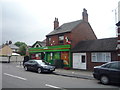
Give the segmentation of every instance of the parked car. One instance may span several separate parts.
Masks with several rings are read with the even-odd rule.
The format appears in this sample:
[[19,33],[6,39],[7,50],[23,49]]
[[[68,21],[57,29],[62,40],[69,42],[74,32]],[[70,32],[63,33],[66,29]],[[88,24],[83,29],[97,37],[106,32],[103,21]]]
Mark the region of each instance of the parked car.
[[108,84],[112,82],[116,83],[120,83],[120,61],[112,61],[114,62],[109,62],[100,66],[98,66],[94,67],[93,75],[95,79],[101,80],[99,81],[103,84]]
[[38,73],[45,72],[51,72],[55,71],[55,66],[53,66],[43,60],[30,60],[24,63],[24,68],[27,72],[27,70],[37,71]]

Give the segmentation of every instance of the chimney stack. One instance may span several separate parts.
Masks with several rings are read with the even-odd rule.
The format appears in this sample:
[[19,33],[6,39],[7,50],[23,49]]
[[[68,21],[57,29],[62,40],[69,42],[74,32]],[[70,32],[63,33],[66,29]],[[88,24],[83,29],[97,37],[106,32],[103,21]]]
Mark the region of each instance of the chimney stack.
[[54,29],[58,28],[59,27],[59,23],[58,18],[55,18],[54,25]]
[[88,22],[88,16],[87,11],[84,7],[82,14],[83,20],[87,22]]
[[118,32],[117,43],[117,48],[116,48],[118,52],[118,59],[120,62],[120,21],[115,25],[118,27],[117,32]]

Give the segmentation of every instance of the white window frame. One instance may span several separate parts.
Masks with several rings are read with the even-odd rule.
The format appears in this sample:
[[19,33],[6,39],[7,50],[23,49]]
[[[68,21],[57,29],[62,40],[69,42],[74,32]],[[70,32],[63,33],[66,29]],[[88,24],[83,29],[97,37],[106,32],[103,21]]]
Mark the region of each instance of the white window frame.
[[51,41],[51,37],[48,37],[48,45],[50,45]]
[[64,42],[64,35],[59,35],[58,40],[59,38],[59,44],[63,44]]
[[59,41],[63,41],[64,39],[64,35],[60,35],[59,37]]
[[110,62],[111,60],[111,53],[109,52],[99,52],[95,53],[91,53],[91,61],[94,62]]

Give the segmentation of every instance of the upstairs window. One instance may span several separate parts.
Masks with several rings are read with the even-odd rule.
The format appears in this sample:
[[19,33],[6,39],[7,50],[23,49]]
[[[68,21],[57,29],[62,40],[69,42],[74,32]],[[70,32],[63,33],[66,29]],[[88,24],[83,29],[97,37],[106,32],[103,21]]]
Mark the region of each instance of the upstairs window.
[[48,45],[50,45],[51,39],[49,36],[48,41]]
[[49,36],[49,41],[51,41],[51,38]]
[[65,36],[61,35],[59,37],[59,44],[63,44],[64,42],[64,37]]

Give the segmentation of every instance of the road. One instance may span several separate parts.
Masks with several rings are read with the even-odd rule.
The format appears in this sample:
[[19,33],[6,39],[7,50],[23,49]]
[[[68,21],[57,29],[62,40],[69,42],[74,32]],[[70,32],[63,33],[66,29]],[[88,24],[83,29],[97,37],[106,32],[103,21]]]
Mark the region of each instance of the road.
[[24,70],[20,65],[13,63],[3,63],[2,66],[2,88],[55,88],[59,89],[72,88],[110,88],[108,89],[113,88],[119,88],[119,86],[113,85],[104,85],[100,84],[97,80],[90,80],[78,78],[68,77],[60,76],[48,73],[45,73],[39,74],[35,72],[25,71]]

